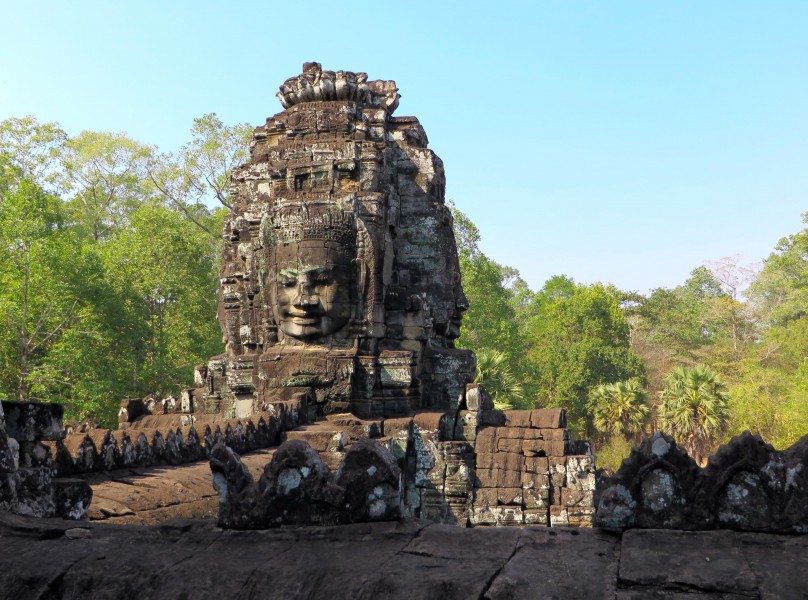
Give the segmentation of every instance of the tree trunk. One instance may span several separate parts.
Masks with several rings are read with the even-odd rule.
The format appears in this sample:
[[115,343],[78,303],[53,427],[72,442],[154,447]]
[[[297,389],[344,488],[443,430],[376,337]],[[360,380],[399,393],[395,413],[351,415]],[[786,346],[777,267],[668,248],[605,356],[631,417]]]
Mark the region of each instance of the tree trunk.
[[27,382],[28,355],[27,348],[20,348],[21,351],[19,363],[20,370],[19,374],[18,395],[18,399],[21,401],[27,401],[29,392]]
[[25,402],[28,398],[27,374],[30,349],[30,341],[27,334],[27,326],[29,295],[30,279],[29,248],[26,248],[26,260],[23,267],[24,275],[22,312],[18,330],[19,358],[18,393],[18,399]]

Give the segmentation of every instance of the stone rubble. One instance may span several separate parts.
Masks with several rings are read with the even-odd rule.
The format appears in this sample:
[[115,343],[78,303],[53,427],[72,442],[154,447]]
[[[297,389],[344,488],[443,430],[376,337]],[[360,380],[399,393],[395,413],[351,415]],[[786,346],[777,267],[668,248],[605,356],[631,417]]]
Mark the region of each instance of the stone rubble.
[[219,525],[235,529],[258,529],[281,525],[328,525],[401,519],[401,473],[396,460],[388,450],[365,437],[351,446],[335,473],[327,467],[318,453],[302,440],[287,440],[276,450],[257,483],[234,451],[220,443],[213,448],[211,459],[214,486],[220,495]]
[[567,429],[565,412],[559,408],[527,411],[505,411],[505,425],[484,427],[478,431],[476,439],[476,460],[478,487],[475,493],[474,509],[471,521],[476,525],[590,526],[594,515],[593,496],[595,489],[595,462],[593,454],[576,455]]
[[213,447],[220,442],[240,453],[277,446],[284,417],[274,413],[259,413],[243,419],[225,419],[215,416],[188,419],[181,415],[155,422],[149,419],[151,413],[145,413],[131,423],[121,423],[122,429],[113,430],[96,429],[68,434],[63,441],[47,442],[54,454],[54,472],[59,476],[80,475],[93,472],[165,465],[176,465],[208,459]]

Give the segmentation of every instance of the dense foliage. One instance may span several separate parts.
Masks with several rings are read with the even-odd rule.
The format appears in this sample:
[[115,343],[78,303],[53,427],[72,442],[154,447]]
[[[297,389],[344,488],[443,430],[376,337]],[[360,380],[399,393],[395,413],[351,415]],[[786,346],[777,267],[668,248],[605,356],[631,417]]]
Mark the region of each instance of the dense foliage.
[[711,442],[720,436],[726,429],[729,420],[728,397],[725,383],[709,368],[702,364],[695,367],[679,366],[671,372],[666,379],[666,384],[660,395],[659,411],[659,424],[661,429],[674,436],[680,443],[698,462],[702,462],[709,453]]
[[636,439],[645,431],[650,414],[648,395],[640,379],[636,378],[626,380],[613,383],[598,385],[590,389],[589,397],[590,403],[588,408],[592,411],[594,429],[607,434],[624,436],[627,440]]
[[[567,408],[572,429],[595,440],[603,464],[616,468],[638,438],[659,428],[672,434],[701,462],[717,444],[747,429],[782,449],[808,433],[808,229],[782,239],[761,268],[746,267],[732,257],[696,267],[685,282],[671,289],[659,288],[646,295],[623,292],[604,284],[580,285],[564,274],[550,278],[539,291],[531,290],[514,269],[494,263],[479,250],[480,232],[466,216],[455,209],[455,228],[460,250],[464,287],[471,304],[459,343],[484,355],[480,381],[496,381],[496,370],[515,377],[523,395],[506,402],[512,407],[561,406]],[[500,352],[496,365],[489,360],[492,352]]]
[[[64,402],[71,418],[89,417],[111,424],[121,397],[174,393],[191,379],[193,366],[221,351],[221,333],[215,317],[217,268],[222,220],[228,205],[229,170],[247,157],[248,125],[227,126],[211,113],[193,121],[188,142],[175,153],[163,153],[122,133],[82,132],[71,138],[55,123],[40,124],[33,116],[0,122],[0,399],[33,398]],[[700,460],[729,436],[750,428],[781,449],[808,433],[808,228],[782,239],[760,269],[749,269],[732,258],[696,267],[685,282],[671,289],[659,288],[646,295],[623,292],[608,284],[580,284],[564,274],[550,278],[540,290],[531,290],[515,269],[495,263],[479,249],[480,232],[467,216],[452,207],[463,282],[469,304],[458,345],[478,352],[478,381],[487,387],[500,407],[564,406],[575,433],[592,437],[606,462],[615,468],[637,438],[658,428],[671,432]]]
[[212,113],[194,121],[190,141],[176,156],[162,153],[123,134],[85,131],[70,139],[56,123],[40,124],[32,117],[9,119],[0,123],[0,398],[56,400],[65,404],[69,418],[91,418],[106,425],[114,422],[117,403],[125,396],[167,395],[190,383],[193,366],[221,351],[221,334],[216,318],[216,275],[223,207],[227,205],[228,170],[245,155],[250,127],[243,125],[228,128]]
[[[470,307],[464,318],[459,344],[476,351],[484,360],[478,361],[479,379],[482,383],[515,377],[519,384],[520,394],[502,394],[497,386],[494,399],[514,408],[530,408],[534,406],[561,406],[567,409],[570,426],[582,434],[593,431],[593,413],[588,407],[590,389],[594,386],[634,378],[644,379],[645,367],[630,347],[629,325],[621,305],[622,294],[612,286],[577,284],[566,276],[552,277],[539,292],[531,291],[515,269],[497,264],[480,251],[478,230],[465,214],[453,207],[454,221],[464,288]],[[494,366],[489,359],[495,352],[499,359]],[[495,371],[502,371],[505,375],[497,376]]]

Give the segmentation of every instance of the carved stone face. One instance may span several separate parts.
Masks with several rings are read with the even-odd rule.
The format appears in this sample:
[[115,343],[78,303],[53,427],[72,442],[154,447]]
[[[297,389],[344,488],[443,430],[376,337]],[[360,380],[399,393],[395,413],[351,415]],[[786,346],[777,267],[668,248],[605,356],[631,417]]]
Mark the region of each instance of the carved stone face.
[[451,296],[451,303],[446,308],[446,312],[443,319],[439,318],[435,323],[435,332],[449,340],[454,340],[460,337],[463,314],[469,307],[469,302],[463,290],[460,274],[460,269],[458,260],[455,255],[447,257],[446,272],[447,279],[450,276],[451,286],[450,290]]
[[455,300],[455,309],[446,331],[446,337],[453,340],[460,337],[463,314],[469,307],[469,302],[461,287],[459,290],[459,294]]
[[316,341],[339,331],[347,325],[354,313],[352,252],[340,243],[320,240],[305,240],[298,243],[279,245],[275,250],[275,299],[280,330],[287,336],[302,341]]

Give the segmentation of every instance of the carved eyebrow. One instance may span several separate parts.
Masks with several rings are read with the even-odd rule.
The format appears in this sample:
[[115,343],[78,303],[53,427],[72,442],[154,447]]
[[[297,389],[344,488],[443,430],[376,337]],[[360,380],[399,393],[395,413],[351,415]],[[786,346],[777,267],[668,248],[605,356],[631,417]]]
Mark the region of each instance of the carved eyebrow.
[[283,277],[294,278],[298,277],[301,273],[326,274],[330,273],[336,268],[332,265],[317,266],[301,265],[297,268],[285,268],[279,271],[279,275]]

